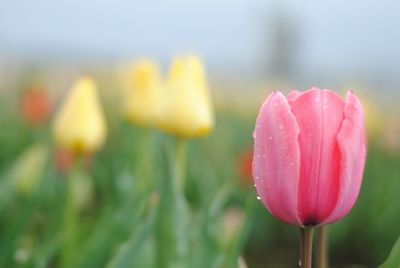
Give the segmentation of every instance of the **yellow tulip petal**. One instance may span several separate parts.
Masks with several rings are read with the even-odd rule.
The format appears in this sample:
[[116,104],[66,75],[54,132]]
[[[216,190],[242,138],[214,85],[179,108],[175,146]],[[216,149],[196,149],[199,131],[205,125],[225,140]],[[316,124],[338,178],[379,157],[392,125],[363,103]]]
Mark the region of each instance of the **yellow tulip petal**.
[[126,96],[125,97],[125,112],[127,117],[131,122],[146,126],[154,126],[156,121],[159,116],[162,97],[161,86],[161,79],[158,67],[153,61],[147,60],[141,60],[134,64],[129,72],[130,78]]
[[200,59],[194,56],[184,58],[176,58],[173,62],[168,79],[166,83],[164,104],[159,123],[160,127],[165,131],[180,137],[188,138],[207,135],[212,129],[214,124],[213,112],[204,70],[202,65]]
[[104,143],[106,135],[106,125],[104,116],[94,80],[85,76],[77,82],[69,93],[55,118],[53,131],[56,142],[61,146],[78,153],[88,153],[98,150]]

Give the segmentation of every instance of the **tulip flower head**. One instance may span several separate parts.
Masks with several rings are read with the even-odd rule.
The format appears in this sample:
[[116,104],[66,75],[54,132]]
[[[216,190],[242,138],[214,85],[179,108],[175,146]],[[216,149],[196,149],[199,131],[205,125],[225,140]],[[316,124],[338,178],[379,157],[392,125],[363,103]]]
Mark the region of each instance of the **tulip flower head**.
[[290,224],[301,226],[314,226],[332,223],[344,217],[354,205],[360,189],[366,156],[366,141],[363,112],[360,102],[352,92],[348,92],[345,100],[332,91],[313,88],[305,92],[292,91],[286,98],[281,92],[273,92],[262,105],[257,118],[254,137],[253,175],[258,195],[266,208],[276,217]]
[[244,185],[251,186],[253,185],[252,172],[253,151],[253,148],[250,149],[246,148],[239,156],[238,162],[237,164],[238,168],[238,172],[240,176],[241,181]]
[[51,101],[48,92],[44,88],[38,87],[30,87],[24,94],[22,98],[21,105],[22,114],[27,121],[28,122],[33,125],[38,125],[41,123],[45,122],[48,118],[50,114],[51,110]]
[[42,144],[35,144],[27,149],[16,161],[12,169],[11,177],[16,191],[20,194],[25,195],[29,195],[33,193],[37,188],[40,183],[42,173],[46,165],[48,157],[48,148]]
[[55,118],[53,131],[56,142],[62,147],[72,151],[75,153],[89,153],[98,150],[104,143],[106,135],[106,124],[94,80],[86,77],[80,79],[74,86],[68,95]]
[[161,78],[157,65],[153,62],[149,60],[142,60],[134,64],[130,73],[129,84],[125,100],[125,112],[128,119],[132,122],[146,126],[153,126],[159,117],[161,101],[163,96]]
[[214,124],[213,112],[204,70],[200,61],[197,57],[191,56],[186,58],[176,58],[173,62],[166,84],[165,100],[159,122],[160,128],[166,132],[185,138],[195,137],[207,135],[212,129]]

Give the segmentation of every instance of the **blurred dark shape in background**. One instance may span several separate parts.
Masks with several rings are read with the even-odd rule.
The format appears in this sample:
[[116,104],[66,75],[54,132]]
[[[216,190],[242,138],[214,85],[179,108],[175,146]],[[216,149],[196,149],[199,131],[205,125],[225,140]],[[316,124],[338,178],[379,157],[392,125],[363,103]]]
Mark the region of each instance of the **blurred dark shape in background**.
[[272,14],[270,20],[270,24],[266,26],[267,29],[272,28],[266,38],[266,48],[269,47],[269,50],[266,51],[267,61],[265,76],[271,79],[280,79],[278,80],[292,79],[296,76],[297,54],[299,50],[299,44],[298,39],[300,36],[298,27],[300,26],[295,22],[295,18],[290,18],[284,11],[278,12]]

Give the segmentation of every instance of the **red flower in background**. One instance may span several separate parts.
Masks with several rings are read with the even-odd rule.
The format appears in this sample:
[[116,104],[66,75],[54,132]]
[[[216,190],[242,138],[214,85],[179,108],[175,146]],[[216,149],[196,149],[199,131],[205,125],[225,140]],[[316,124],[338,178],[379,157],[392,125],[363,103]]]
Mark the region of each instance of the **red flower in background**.
[[240,154],[238,160],[238,174],[239,172],[241,182],[242,182],[247,185],[252,185],[254,184],[252,176],[252,170],[253,152],[253,148],[249,147],[248,147],[241,153]]
[[32,87],[27,89],[22,97],[21,104],[21,108],[24,119],[28,122],[33,125],[37,125],[44,122],[49,118],[52,106],[52,104],[47,91],[41,87]]
[[[58,148],[55,153],[56,155],[56,167],[59,172],[63,174],[67,173],[73,167],[76,156],[77,157],[73,152],[63,148]],[[90,167],[92,163],[92,156],[90,155],[83,155],[83,165],[85,169],[91,168]]]

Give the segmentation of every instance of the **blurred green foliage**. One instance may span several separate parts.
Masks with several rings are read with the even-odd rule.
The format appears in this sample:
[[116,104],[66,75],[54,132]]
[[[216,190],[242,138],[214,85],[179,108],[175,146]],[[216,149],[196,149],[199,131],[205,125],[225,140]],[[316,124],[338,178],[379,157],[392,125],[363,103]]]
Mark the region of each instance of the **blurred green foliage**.
[[[129,125],[116,115],[109,117],[109,134],[106,146],[93,157],[89,166],[81,169],[85,180],[90,180],[91,198],[83,199],[84,204],[79,209],[79,223],[73,231],[74,246],[68,249],[67,260],[63,259],[65,248],[65,212],[67,201],[67,184],[72,172],[64,173],[57,169],[57,153],[50,134],[49,123],[34,127],[25,122],[18,110],[18,101],[11,96],[3,96],[0,107],[0,187],[0,267],[155,267],[157,258],[157,232],[165,223],[160,221],[160,209],[164,215],[162,219],[170,217],[169,228],[177,228],[181,240],[185,240],[185,267],[233,267],[237,265],[238,256],[242,255],[250,267],[294,267],[298,259],[298,229],[275,220],[257,200],[253,185],[244,183],[238,171],[239,154],[252,147],[251,135],[256,114],[241,114],[234,111],[217,109],[217,126],[214,132],[206,138],[188,141],[186,152],[186,177],[184,185],[184,194],[187,218],[173,210],[161,195],[174,175],[172,162],[176,140],[152,129],[144,129]],[[382,146],[377,135],[369,138],[368,159],[362,189],[355,207],[347,217],[330,227],[330,262],[332,267],[375,267],[386,259],[400,232],[400,206],[398,199],[400,184],[400,153]],[[40,142],[49,153],[40,171],[32,168],[29,163],[21,163],[21,155]],[[30,174],[41,177],[34,180],[38,185],[29,192],[19,193],[13,182],[15,174]],[[228,226],[239,226],[230,234]],[[236,212],[231,217],[227,214],[233,207]],[[17,160],[20,171],[14,172]]]

